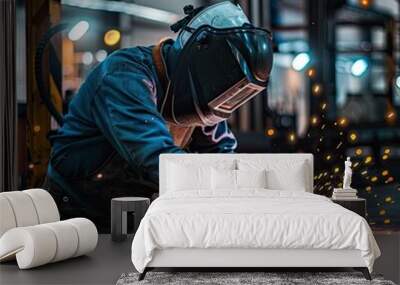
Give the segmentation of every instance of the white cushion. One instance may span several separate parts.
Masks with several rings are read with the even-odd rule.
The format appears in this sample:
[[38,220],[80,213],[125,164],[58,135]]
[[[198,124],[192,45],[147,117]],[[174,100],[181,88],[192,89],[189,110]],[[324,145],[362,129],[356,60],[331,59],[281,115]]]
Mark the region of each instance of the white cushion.
[[168,162],[167,168],[168,173],[166,187],[168,191],[175,191],[194,190],[192,189],[201,190],[208,189],[208,190],[212,188],[211,181],[211,168],[222,169],[236,169],[236,160],[220,160],[211,164],[207,161],[200,161],[184,159],[180,160],[176,159]]
[[57,241],[52,230],[42,225],[34,225],[36,226],[20,227],[14,228],[6,232],[0,239],[0,261],[16,259],[20,269],[26,269],[42,265],[51,262],[55,255],[57,250]]
[[0,193],[0,237],[8,230],[15,227],[28,226],[45,223],[59,221],[60,219],[58,210],[54,200],[48,192],[42,189],[28,189],[30,190],[4,192]]
[[98,235],[97,230],[94,224],[89,220],[85,218],[72,218],[74,219],[65,220],[65,222],[70,224],[74,227],[78,234],[79,240],[78,247],[73,257],[80,256],[92,251],[96,248],[98,240]]
[[236,170],[226,169],[222,169],[212,168],[212,176],[211,174],[212,188],[214,190],[225,190],[229,191],[236,190],[237,186],[236,177]]
[[92,222],[86,219],[80,218],[51,223],[25,227],[20,227],[14,228],[6,232],[0,239],[0,261],[8,260],[16,257],[17,262],[20,269],[26,269],[36,267],[44,264],[82,255],[91,251],[96,247],[98,234],[96,228]]
[[54,262],[85,254],[91,251],[96,247],[98,236],[96,227],[90,220],[82,218],[76,218],[60,222],[58,209],[51,195],[46,191],[42,189],[29,189],[31,190],[20,191],[4,192],[0,193],[0,262],[15,259],[17,259],[18,266],[22,269],[30,268],[42,265],[50,262]]
[[180,154],[174,159],[168,160],[167,165],[166,165],[169,170],[170,168],[170,164],[177,164],[182,165],[188,167],[212,167],[220,169],[236,169],[236,160],[234,159],[224,159],[224,155],[222,154],[221,153],[221,158],[216,161],[211,161],[208,159],[202,159],[203,156],[207,156],[204,154],[191,154],[188,156],[185,154]]
[[[305,179],[307,182],[306,191],[311,192],[313,191],[313,155],[311,154],[300,153],[284,154],[247,154],[243,153],[239,154],[212,154],[208,153],[198,154],[177,154],[160,154],[159,173],[159,186],[160,196],[168,192],[169,165],[171,162],[176,163],[183,163],[215,167],[216,164],[221,164],[221,162],[228,164],[235,164],[236,161],[245,162],[260,162],[256,168],[250,168],[255,170],[266,169],[271,169],[272,166],[280,161],[288,161],[296,163],[305,162]],[[242,168],[232,167],[231,169],[244,169]]]
[[267,188],[274,190],[302,191],[306,191],[310,182],[308,181],[307,172],[307,163],[303,160],[284,160],[274,161],[270,163],[264,160],[249,160],[240,159],[238,162],[238,170],[255,170],[266,169],[266,174]]
[[57,243],[57,247],[55,255],[50,262],[55,262],[63,260],[74,256],[77,251],[78,247],[79,240],[78,233],[74,228],[71,228],[71,224],[64,221],[62,222],[58,222],[43,224],[43,226],[48,228],[52,231],[50,232],[55,235]]
[[238,189],[245,188],[267,188],[266,169],[261,169],[263,170],[236,170],[236,174],[237,186]]
[[304,175],[304,170],[301,166],[297,168],[294,168],[289,171],[284,172],[278,169],[272,169],[267,171],[267,189],[277,190],[300,191],[306,191],[307,183],[306,178]]
[[15,217],[10,202],[2,195],[0,195],[0,237],[7,231],[17,226]]
[[21,191],[12,191],[8,192],[2,192],[0,195],[8,200],[12,209],[14,214],[17,227],[35,225],[39,223],[39,221],[37,213],[31,197],[25,193]]
[[55,202],[50,193],[42,189],[30,189],[22,191],[22,192],[30,196],[33,202],[36,212],[38,216],[38,220],[39,224],[54,222],[60,220],[60,216]]
[[180,164],[172,163],[168,166],[170,167],[168,181],[168,188],[171,191],[182,191],[196,189],[211,189],[211,182],[210,177],[211,167],[195,166],[187,166]]
[[218,169],[212,168],[212,190],[225,190],[230,191],[237,190],[243,188],[267,188],[266,175],[266,170],[238,170],[222,169]]

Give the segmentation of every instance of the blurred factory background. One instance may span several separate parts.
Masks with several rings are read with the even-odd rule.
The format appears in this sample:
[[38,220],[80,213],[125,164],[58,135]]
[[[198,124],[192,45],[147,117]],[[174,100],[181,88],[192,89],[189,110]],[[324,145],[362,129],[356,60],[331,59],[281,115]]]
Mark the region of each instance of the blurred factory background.
[[[315,155],[315,193],[330,196],[334,187],[341,187],[345,156],[351,156],[354,164],[353,186],[359,190],[359,196],[367,198],[369,221],[374,228],[400,228],[400,0],[243,0],[238,1],[254,24],[270,29],[273,33],[274,49],[274,63],[268,91],[245,105],[231,118],[230,123],[239,143],[237,152],[309,152]],[[202,5],[217,1],[195,0],[128,0],[118,1],[96,0],[17,0],[14,6],[1,3],[2,15],[12,15],[3,18],[1,41],[9,42],[2,54],[5,67],[0,79],[9,83],[3,91],[16,96],[0,96],[0,103],[3,114],[1,148],[9,147],[1,166],[8,171],[2,179],[2,188],[23,188],[40,186],[45,176],[50,152],[49,134],[58,128],[57,119],[68,110],[68,103],[92,68],[117,49],[139,45],[153,45],[162,38],[175,36],[168,27],[183,16],[182,8],[185,4]],[[17,131],[6,130],[7,122],[18,126]],[[6,13],[5,9],[15,9],[15,13]],[[17,121],[13,119],[13,111],[17,112]]]

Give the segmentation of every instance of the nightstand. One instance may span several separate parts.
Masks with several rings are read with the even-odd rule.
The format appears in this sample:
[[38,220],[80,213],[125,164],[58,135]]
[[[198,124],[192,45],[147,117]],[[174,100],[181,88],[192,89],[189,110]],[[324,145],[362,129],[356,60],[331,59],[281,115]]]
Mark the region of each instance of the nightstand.
[[119,198],[113,198],[111,201],[111,236],[113,241],[122,241],[126,240],[127,236],[127,213],[134,213],[134,233],[135,233],[150,204],[150,199],[142,197],[121,197]]
[[336,199],[332,199],[333,202],[338,204],[345,208],[350,210],[358,214],[364,218],[366,219],[366,199],[360,198],[355,198],[353,199],[344,200]]

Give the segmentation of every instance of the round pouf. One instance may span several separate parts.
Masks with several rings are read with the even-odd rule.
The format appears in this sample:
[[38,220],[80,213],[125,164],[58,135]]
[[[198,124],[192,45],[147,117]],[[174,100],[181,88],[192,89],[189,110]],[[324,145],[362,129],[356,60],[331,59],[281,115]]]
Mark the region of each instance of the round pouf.
[[118,198],[113,198],[111,201],[111,235],[113,241],[124,241],[127,237],[127,213],[134,213],[134,234],[139,226],[141,220],[145,214],[150,204],[150,199],[141,197],[120,197]]

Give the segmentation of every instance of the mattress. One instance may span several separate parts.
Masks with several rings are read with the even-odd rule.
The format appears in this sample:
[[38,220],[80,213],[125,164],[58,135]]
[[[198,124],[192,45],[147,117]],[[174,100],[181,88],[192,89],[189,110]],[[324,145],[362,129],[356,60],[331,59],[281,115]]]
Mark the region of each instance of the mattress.
[[214,193],[196,190],[166,193],[154,201],[143,219],[135,235],[132,245],[132,261],[136,269],[141,273],[153,258],[156,250],[177,248],[182,249],[215,249],[222,248],[241,249],[308,249],[359,250],[367,267],[372,271],[374,260],[379,256],[380,252],[369,226],[364,218],[334,203],[326,197],[306,192],[257,189],[242,189],[238,191],[221,191]]

